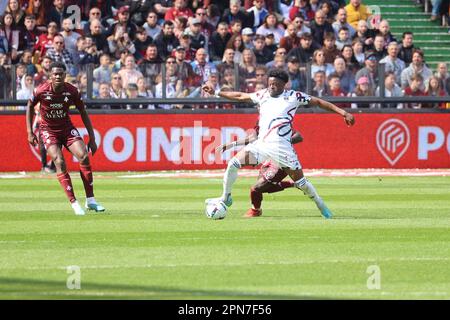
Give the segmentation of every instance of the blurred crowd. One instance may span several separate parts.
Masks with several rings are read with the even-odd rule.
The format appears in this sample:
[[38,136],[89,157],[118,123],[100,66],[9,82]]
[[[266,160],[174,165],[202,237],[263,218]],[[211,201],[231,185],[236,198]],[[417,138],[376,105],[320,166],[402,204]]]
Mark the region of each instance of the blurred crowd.
[[[78,87],[84,97],[88,94],[88,79],[92,79],[92,98],[105,99],[150,98],[147,105],[99,105],[93,108],[111,109],[158,108],[219,108],[214,105],[195,105],[151,104],[151,98],[196,98],[206,96],[200,87],[207,82],[218,90],[241,91],[250,93],[267,87],[267,70],[280,67],[288,72],[290,79],[288,85],[291,89],[305,91],[307,82],[311,83],[309,93],[321,97],[343,97],[380,96],[379,64],[384,63],[384,97],[416,96],[444,96],[450,94],[450,76],[446,63],[440,63],[434,71],[425,62],[425,53],[414,45],[413,32],[404,32],[401,39],[396,39],[390,31],[389,22],[371,14],[367,6],[360,0],[231,0],[227,1],[209,0],[130,0],[126,1],[112,0],[79,1],[75,0],[7,0],[0,13],[0,99],[29,99],[35,87],[49,79],[49,67],[52,61],[62,61],[67,67],[67,81]],[[444,103],[374,104],[340,104],[344,108],[445,108]],[[231,103],[220,108],[235,108]],[[17,93],[13,98],[13,83]]]

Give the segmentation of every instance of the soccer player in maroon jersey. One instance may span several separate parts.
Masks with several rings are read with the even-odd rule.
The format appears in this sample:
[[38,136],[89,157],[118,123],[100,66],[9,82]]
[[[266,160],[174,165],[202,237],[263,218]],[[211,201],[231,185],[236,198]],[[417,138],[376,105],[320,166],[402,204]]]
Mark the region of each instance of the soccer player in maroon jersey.
[[[283,181],[288,175],[284,170],[271,160],[267,160],[262,165],[259,171],[258,181],[251,187],[250,195],[252,206],[246,213],[244,216],[249,218],[261,216],[262,214],[261,204],[263,200],[263,193],[273,193],[282,191],[288,188],[294,187],[294,181]],[[252,134],[242,140],[235,141],[230,143],[226,143],[218,147],[217,150],[224,152],[232,147],[246,145],[257,139],[257,132],[256,134]],[[298,131],[294,131],[291,139],[292,145],[303,141],[303,138]],[[258,127],[255,127],[256,131],[258,131]]]
[[[75,86],[65,82],[66,68],[64,64],[60,62],[53,62],[50,68],[50,81],[45,82],[34,90],[33,96],[28,102],[26,116],[26,121],[29,143],[35,146],[38,140],[32,129],[32,124],[34,107],[39,103],[41,119],[40,124],[40,134],[49,155],[52,159],[56,167],[57,177],[71,204],[76,215],[84,215],[85,212],[78,202],[75,197],[70,175],[67,171],[66,164],[62,151],[63,146],[67,148],[78,160],[80,164],[80,173],[86,194],[86,201],[85,208],[99,212],[105,211],[105,208],[97,203],[94,197],[93,186],[93,176],[88,154],[89,149],[93,156],[97,149],[93,128],[89,117],[87,113],[79,92]],[[79,133],[72,123],[69,116],[69,107],[73,105],[79,110],[83,122],[89,134],[89,140],[87,148]]]

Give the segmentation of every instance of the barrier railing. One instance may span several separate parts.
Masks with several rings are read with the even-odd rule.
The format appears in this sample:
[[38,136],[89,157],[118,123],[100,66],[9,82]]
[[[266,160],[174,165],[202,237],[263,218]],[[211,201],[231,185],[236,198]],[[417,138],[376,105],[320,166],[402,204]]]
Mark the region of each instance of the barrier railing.
[[[215,105],[230,104],[230,101],[222,98],[190,98],[186,97],[182,98],[167,98],[165,89],[166,85],[166,70],[165,65],[163,62],[161,66],[162,82],[163,89],[162,92],[162,98],[155,98],[117,99],[113,98],[107,99],[93,98],[93,87],[94,83],[93,74],[93,66],[87,67],[87,84],[86,93],[87,97],[83,100],[88,107],[103,106],[101,105],[118,106],[128,105],[129,106],[170,104],[179,105]],[[385,105],[399,103],[450,103],[450,96],[429,96],[385,97],[385,68],[384,64],[378,64],[378,80],[380,96],[339,97],[327,96],[321,98],[333,103],[352,103],[356,104],[363,103],[373,103]],[[0,99],[0,106],[17,107],[21,107],[26,106],[27,100],[10,99]],[[313,86],[311,77],[306,76],[306,93],[311,94]],[[307,75],[311,75],[311,63],[305,64],[305,71]],[[16,81],[12,81],[12,93],[15,97],[17,90]],[[235,68],[235,88],[239,78],[239,73],[238,68]],[[15,68],[11,68],[11,75],[12,79],[16,78]],[[243,103],[233,102],[232,104],[237,106],[242,105],[248,106],[248,103]],[[0,108],[0,111],[6,112]]]

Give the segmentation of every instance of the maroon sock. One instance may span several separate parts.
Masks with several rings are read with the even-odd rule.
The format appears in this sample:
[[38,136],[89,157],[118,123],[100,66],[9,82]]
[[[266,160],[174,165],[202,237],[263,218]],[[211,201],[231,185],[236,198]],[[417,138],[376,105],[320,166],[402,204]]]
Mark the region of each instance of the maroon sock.
[[283,181],[276,184],[271,184],[267,187],[266,192],[271,193],[279,192],[284,190],[285,188],[289,188],[294,186],[293,182],[287,181]]
[[261,207],[261,202],[262,204],[263,197],[262,193],[255,190],[253,189],[255,188],[251,188],[251,194],[250,192],[251,202],[252,204],[255,209],[260,209]]
[[70,202],[72,203],[76,201],[72,184],[70,176],[68,172],[66,172],[64,173],[58,174],[57,177]]
[[94,197],[93,186],[93,177],[92,170],[90,165],[81,165],[80,163],[80,175],[83,182],[84,187],[86,195],[87,198]]

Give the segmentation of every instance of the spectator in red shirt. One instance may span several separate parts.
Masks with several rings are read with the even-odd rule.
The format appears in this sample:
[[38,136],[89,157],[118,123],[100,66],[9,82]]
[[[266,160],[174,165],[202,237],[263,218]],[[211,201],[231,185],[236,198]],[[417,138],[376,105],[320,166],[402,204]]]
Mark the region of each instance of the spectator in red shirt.
[[165,14],[164,18],[166,21],[169,20],[173,21],[178,16],[184,16],[188,18],[193,17],[193,13],[190,8],[187,8],[187,0],[175,0],[174,3],[173,7],[168,10]]
[[294,2],[294,6],[290,9],[289,13],[289,17],[291,21],[300,13],[305,21],[310,21],[314,19],[314,11],[312,11],[309,5],[307,0],[295,0]]
[[[423,81],[423,77],[419,74],[414,74],[411,78],[411,80],[410,85],[406,87],[404,91],[404,95],[405,97],[410,96],[425,96],[427,95],[424,91],[420,90],[421,85],[422,87]],[[409,108],[418,109],[422,108],[422,104],[420,103],[406,103],[404,104],[405,108]]]
[[58,26],[56,22],[50,22],[47,29],[47,33],[43,34],[40,35],[34,49],[36,49],[35,50],[40,62],[41,58],[45,56],[46,53],[49,48],[53,47],[53,40],[54,36],[58,34]]
[[300,46],[300,37],[297,36],[297,32],[296,25],[292,23],[287,26],[287,36],[285,36],[281,38],[279,46],[286,49],[288,53],[291,49],[296,48]]
[[[342,90],[340,84],[340,80],[339,75],[335,74],[337,73],[333,73],[329,75],[328,80],[328,85],[329,89],[328,96],[339,97],[343,97],[347,96],[347,93]],[[350,108],[350,104],[346,103],[336,103],[336,105],[340,108]]]

